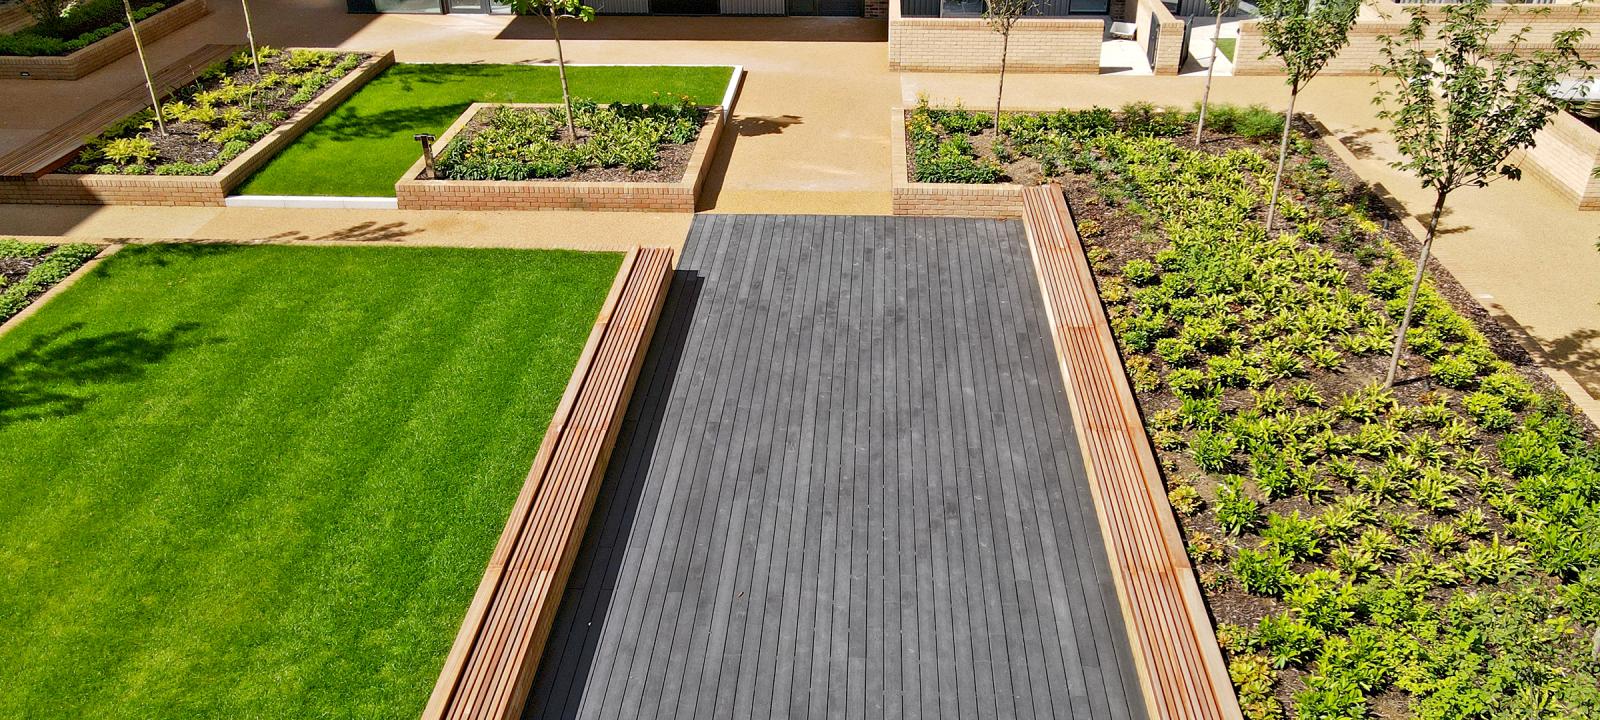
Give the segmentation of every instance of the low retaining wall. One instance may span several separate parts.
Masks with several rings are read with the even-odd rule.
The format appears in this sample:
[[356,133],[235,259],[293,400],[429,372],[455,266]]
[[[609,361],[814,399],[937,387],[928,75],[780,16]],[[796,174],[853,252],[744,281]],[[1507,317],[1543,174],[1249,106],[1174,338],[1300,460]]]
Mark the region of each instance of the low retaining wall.
[[286,146],[298,138],[371,79],[394,63],[393,51],[365,60],[344,78],[328,88],[283,124],[210,176],[104,175],[48,174],[36,179],[0,179],[0,203],[29,204],[182,206],[223,206],[228,193],[246,180]]
[[[1521,44],[1520,52],[1527,53],[1550,48],[1549,40],[1554,32],[1583,26],[1590,30],[1590,37],[1580,44],[1580,54],[1587,60],[1600,62],[1600,8],[1589,8],[1573,5],[1494,5],[1489,16],[1501,18],[1504,25],[1495,40],[1506,41],[1525,26],[1530,28],[1526,41]],[[1384,63],[1381,36],[1394,36],[1403,30],[1409,18],[1408,9],[1419,9],[1424,13],[1438,14],[1437,6],[1397,4],[1380,0],[1373,5],[1364,7],[1350,35],[1350,43],[1321,73],[1329,75],[1375,75],[1373,67]],[[1274,58],[1262,59],[1263,46],[1257,20],[1246,20],[1239,24],[1239,37],[1234,56],[1234,75],[1271,75],[1284,73],[1282,64]],[[1432,49],[1438,43],[1428,42],[1423,45]]]
[[892,211],[894,215],[986,218],[1007,217],[1021,217],[1023,212],[1023,186],[1012,184],[978,184],[913,182],[910,177],[905,127],[905,109],[893,108],[891,118],[892,185],[891,190]]
[[1561,112],[1542,130],[1535,136],[1535,145],[1521,154],[1520,165],[1527,173],[1544,181],[1577,205],[1580,210],[1600,211],[1600,177],[1595,174],[1600,165],[1600,130],[1591,127],[1569,113]]
[[[889,63],[891,71],[998,72],[1002,39],[980,18],[903,18],[897,1],[890,4],[889,35]],[[1029,72],[1067,72],[1098,73],[1105,22],[1098,18],[1024,18],[1018,22],[1011,34],[1007,65],[1008,71]]]
[[1175,17],[1161,0],[1137,0],[1132,7],[1132,15],[1127,18],[1135,23],[1137,31],[1136,40],[1147,47],[1152,28],[1159,27],[1159,34],[1156,52],[1152,66],[1152,73],[1158,75],[1177,75],[1181,70],[1184,60],[1183,51],[1187,29],[1184,21]]
[[[705,123],[698,137],[682,179],[676,182],[574,182],[555,180],[497,181],[421,179],[426,165],[421,156],[396,185],[398,208],[404,210],[544,210],[554,209],[663,212],[694,212],[699,190],[710,164],[710,156],[717,143],[724,122],[722,107],[707,108]],[[485,108],[501,105],[512,107],[555,107],[549,104],[513,104],[473,103],[434,144],[442,151],[476,114]]]
[[[0,56],[0,78],[18,79],[77,80],[135,51],[132,31],[126,28],[110,36],[65,56]],[[184,27],[211,12],[207,0],[182,0],[178,3],[137,23],[141,40],[146,46]]]

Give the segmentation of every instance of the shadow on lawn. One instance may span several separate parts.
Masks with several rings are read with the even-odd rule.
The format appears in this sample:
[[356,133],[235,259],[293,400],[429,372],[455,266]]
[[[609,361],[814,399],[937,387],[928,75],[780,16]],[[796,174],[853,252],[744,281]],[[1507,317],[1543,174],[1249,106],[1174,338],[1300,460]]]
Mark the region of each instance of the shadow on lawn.
[[606,473],[559,611],[547,643],[523,718],[574,718],[596,663],[597,646],[607,622],[623,620],[610,617],[612,599],[639,510],[639,506],[656,448],[705,278],[695,271],[675,271],[668,296],[615,446],[612,463]]
[[211,342],[197,337],[200,325],[187,322],[161,332],[145,330],[107,332],[95,335],[78,336],[86,324],[79,322],[33,338],[25,347],[6,357],[0,357],[0,430],[13,423],[42,418],[71,415],[82,411],[93,398],[93,394],[83,390],[101,384],[133,380],[143,375],[150,366],[160,363],[175,351]]

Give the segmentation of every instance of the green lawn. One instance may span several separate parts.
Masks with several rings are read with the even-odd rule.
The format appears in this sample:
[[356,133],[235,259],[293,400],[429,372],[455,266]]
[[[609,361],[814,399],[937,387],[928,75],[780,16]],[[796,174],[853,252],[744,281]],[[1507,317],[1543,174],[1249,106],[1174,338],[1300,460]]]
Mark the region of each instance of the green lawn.
[[[386,70],[274,159],[237,191],[242,194],[277,195],[394,196],[394,183],[420,156],[420,144],[412,137],[419,133],[441,134],[472,102],[559,102],[561,98],[557,70],[554,66],[401,64]],[[657,67],[593,66],[567,68],[572,96],[604,102],[647,102],[657,95],[686,95],[707,106],[720,103],[732,71],[729,67]]]
[[1233,60],[1238,38],[1218,38],[1216,42],[1217,49],[1231,62]]
[[0,340],[0,695],[0,717],[129,720],[208,718],[417,718],[620,261],[619,255],[548,251],[173,245],[128,247]]

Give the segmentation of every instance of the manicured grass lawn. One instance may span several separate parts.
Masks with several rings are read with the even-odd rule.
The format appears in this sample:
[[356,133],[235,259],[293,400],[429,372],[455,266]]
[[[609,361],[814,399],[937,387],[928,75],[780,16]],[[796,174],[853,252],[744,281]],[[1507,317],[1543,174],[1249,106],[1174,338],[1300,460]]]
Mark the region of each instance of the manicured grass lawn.
[[[394,182],[421,156],[420,144],[412,137],[419,133],[441,134],[472,102],[559,102],[561,98],[558,72],[554,66],[403,64],[387,69],[239,188],[240,194],[279,195],[394,196]],[[706,106],[720,103],[732,70],[727,67],[568,67],[568,77],[572,96],[604,102],[648,102],[659,93],[670,96],[685,95]]]
[[1233,61],[1237,42],[1237,38],[1219,38],[1216,42],[1217,47],[1221,54],[1225,56],[1230,62]]
[[137,245],[117,254],[0,341],[0,668],[0,718],[416,718],[419,714],[621,258],[617,255],[546,251]]

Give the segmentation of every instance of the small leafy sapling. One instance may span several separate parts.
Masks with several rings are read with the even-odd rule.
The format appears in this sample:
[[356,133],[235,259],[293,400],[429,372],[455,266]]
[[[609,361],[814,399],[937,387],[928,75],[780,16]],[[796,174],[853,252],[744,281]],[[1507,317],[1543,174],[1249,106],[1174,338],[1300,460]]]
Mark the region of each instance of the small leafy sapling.
[[1000,115],[1008,56],[1010,35],[1016,24],[1020,19],[1035,8],[1035,0],[987,0],[983,16],[985,21],[992,31],[1000,35],[1002,40],[999,68],[999,76],[994,117],[997,140],[1000,133]]
[[1215,16],[1215,21],[1213,29],[1213,40],[1210,59],[1207,69],[1206,81],[1199,110],[1195,136],[1195,148],[1199,149],[1204,128],[1209,102],[1209,96],[1218,54],[1221,30],[1223,17],[1233,6],[1236,0],[1208,0],[1208,6]]
[[1589,33],[1579,26],[1554,32],[1548,42],[1532,48],[1523,47],[1531,28],[1525,26],[1501,41],[1502,20],[1489,16],[1490,0],[1466,0],[1460,4],[1439,6],[1442,17],[1435,25],[1433,13],[1412,10],[1410,19],[1398,34],[1381,38],[1384,63],[1374,69],[1394,83],[1383,85],[1374,98],[1403,158],[1391,165],[1410,172],[1435,195],[1432,211],[1416,264],[1405,309],[1394,342],[1384,386],[1392,387],[1434,240],[1450,193],[1464,187],[1482,187],[1499,178],[1520,179],[1520,168],[1506,161],[1512,152],[1533,145],[1535,135],[1568,102],[1549,93],[1557,81],[1593,70],[1593,66],[1580,57],[1579,44]]
[[1259,3],[1261,40],[1266,48],[1261,57],[1274,56],[1284,65],[1290,92],[1280,144],[1276,173],[1268,205],[1265,223],[1269,233],[1272,227],[1286,163],[1296,100],[1301,91],[1347,44],[1360,7],[1360,0],[1265,0]]
[[586,23],[595,19],[595,9],[587,5],[581,0],[510,0],[510,8],[518,15],[536,15],[544,19],[551,28],[556,44],[558,69],[569,136],[567,141],[575,143],[577,139],[570,92],[566,74],[564,56],[559,28],[561,21],[571,19]]
[[123,4],[129,32],[136,51],[145,80],[156,122],[161,134],[166,135],[166,129],[162,109],[148,66],[133,9],[130,0],[123,0]]

